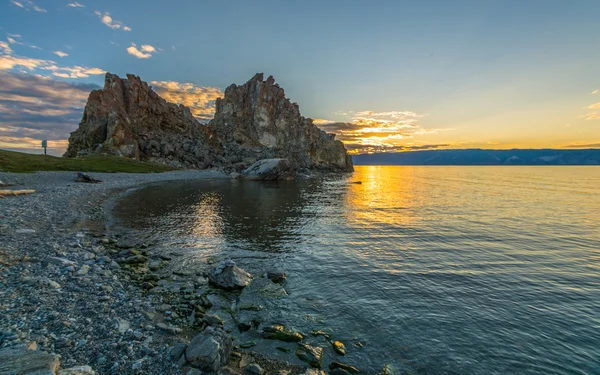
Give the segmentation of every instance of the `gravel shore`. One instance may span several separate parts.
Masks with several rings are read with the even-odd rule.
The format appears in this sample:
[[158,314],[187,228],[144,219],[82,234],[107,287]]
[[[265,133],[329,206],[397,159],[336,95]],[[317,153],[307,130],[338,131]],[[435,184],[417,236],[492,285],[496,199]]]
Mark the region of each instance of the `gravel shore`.
[[0,173],[0,181],[17,189],[36,189],[34,194],[0,199],[0,348],[22,343],[38,350],[61,354],[61,368],[89,365],[99,374],[173,374],[180,373],[179,365],[167,360],[169,348],[178,340],[173,333],[163,330],[152,321],[152,312],[162,303],[160,296],[149,294],[127,278],[119,265],[108,256],[112,240],[103,237],[104,202],[130,188],[152,183],[192,179],[230,178],[223,173],[214,171],[177,171],[155,174],[93,173],[93,177],[103,181],[97,184],[76,183],[74,172],[41,172],[30,174]]

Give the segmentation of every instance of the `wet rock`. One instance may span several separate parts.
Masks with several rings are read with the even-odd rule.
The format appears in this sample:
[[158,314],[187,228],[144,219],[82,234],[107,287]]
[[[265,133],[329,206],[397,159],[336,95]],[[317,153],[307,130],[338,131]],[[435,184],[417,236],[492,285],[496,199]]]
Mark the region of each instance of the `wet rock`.
[[313,336],[322,336],[326,338],[326,339],[330,339],[332,333],[333,332],[329,329],[325,330],[313,330],[312,333]]
[[262,368],[257,364],[255,363],[251,363],[253,364],[249,364],[246,368],[246,373],[250,375],[261,375],[263,372]]
[[296,354],[300,359],[306,362],[311,366],[319,369],[322,367],[323,353],[323,348],[319,347],[312,346],[307,344],[299,344]]
[[244,332],[248,331],[252,328],[252,324],[247,322],[239,322],[237,325],[238,329],[240,332]]
[[224,324],[224,320],[219,317],[218,315],[214,314],[207,314],[202,318],[203,322],[210,326],[218,326],[216,325],[223,326]]
[[203,332],[195,337],[188,346],[185,352],[186,359],[191,365],[206,371],[216,371],[222,366],[226,364],[230,359],[232,347],[232,338],[226,334],[222,330],[211,327],[207,327]]
[[43,351],[30,350],[23,346],[19,345],[0,349],[0,374],[21,375],[31,374],[40,375],[54,375],[59,367],[60,361],[60,357],[55,354],[50,354]]
[[334,361],[329,364],[329,369],[332,370],[337,369],[341,369],[348,372],[353,374],[357,374],[361,372],[356,368],[356,367],[338,362]]
[[344,355],[346,354],[345,347],[345,346],[342,342],[338,341],[332,341],[331,344],[333,349],[337,354]]
[[242,177],[249,180],[271,181],[278,180],[292,180],[295,176],[295,167],[286,159],[264,159],[256,162],[242,172]]
[[86,365],[85,366],[81,366],[64,369],[58,371],[57,375],[96,375],[96,373],[90,366]]
[[393,375],[394,373],[393,369],[392,368],[389,364],[385,364],[387,365],[384,365],[383,369],[376,374],[378,375]]
[[286,278],[287,278],[287,274],[283,272],[268,272],[267,274],[267,278],[276,283],[281,283],[285,282]]
[[253,341],[248,341],[250,342],[245,342],[240,344],[239,347],[245,349],[247,349],[253,347],[257,345],[257,343]]
[[234,289],[241,289],[245,287],[250,281],[251,275],[242,269],[234,265],[230,267],[217,268],[208,274],[210,282],[214,285],[223,289],[229,290]]
[[178,343],[173,346],[173,347],[169,353],[169,358],[173,361],[177,363],[184,353],[187,347],[187,345],[182,343]]
[[147,257],[143,255],[133,255],[131,256],[119,259],[117,261],[122,264],[131,264],[129,265],[141,264],[145,263],[147,261]]
[[276,340],[290,342],[297,342],[301,341],[304,337],[302,334],[296,331],[288,329],[283,325],[279,324],[274,324],[274,325],[263,328],[263,337],[266,339]]
[[334,368],[336,369],[330,370],[329,375],[350,375],[351,373],[343,369],[339,368]]
[[318,369],[314,369],[309,368],[306,372],[301,375],[328,375],[322,370]]

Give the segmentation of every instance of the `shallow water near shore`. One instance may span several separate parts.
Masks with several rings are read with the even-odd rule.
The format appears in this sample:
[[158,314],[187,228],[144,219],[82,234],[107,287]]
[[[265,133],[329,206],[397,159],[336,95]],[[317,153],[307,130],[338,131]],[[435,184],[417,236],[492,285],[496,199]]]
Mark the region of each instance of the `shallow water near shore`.
[[[209,257],[230,258],[252,274],[278,269],[289,274],[285,287],[289,294],[266,311],[265,321],[282,322],[308,334],[314,329],[332,328],[334,338],[346,343],[347,355],[339,358],[328,350],[325,361],[336,359],[356,366],[367,373],[375,373],[387,362],[398,370],[427,374],[600,374],[600,167],[388,167],[360,166],[354,174],[292,182],[265,183],[224,179],[172,182],[134,190],[114,206],[115,223],[152,243],[151,252],[177,253],[170,265],[173,270],[206,270]],[[286,359],[292,356],[272,349],[282,343],[260,342],[256,349]],[[359,342],[365,345],[361,348],[352,345]]]

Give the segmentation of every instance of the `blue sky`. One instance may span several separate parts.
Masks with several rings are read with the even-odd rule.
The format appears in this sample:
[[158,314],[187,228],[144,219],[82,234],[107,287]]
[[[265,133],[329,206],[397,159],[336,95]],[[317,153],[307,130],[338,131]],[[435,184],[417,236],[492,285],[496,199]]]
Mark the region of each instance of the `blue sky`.
[[69,132],[76,129],[89,91],[102,85],[105,70],[117,74],[133,73],[150,82],[164,98],[190,105],[202,122],[211,118],[213,102],[230,83],[243,83],[257,72],[273,75],[304,115],[315,119],[326,130],[334,131],[356,152],[388,151],[418,148],[596,147],[600,147],[600,92],[600,42],[600,1],[296,1],[124,1],[0,0],[0,148],[36,150],[39,139],[49,139],[55,153],[63,151]]

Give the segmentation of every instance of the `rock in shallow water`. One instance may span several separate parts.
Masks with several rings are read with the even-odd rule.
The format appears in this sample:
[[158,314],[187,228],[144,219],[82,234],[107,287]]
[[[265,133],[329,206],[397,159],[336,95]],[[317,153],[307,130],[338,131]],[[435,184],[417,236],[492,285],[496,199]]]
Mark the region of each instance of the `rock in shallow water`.
[[356,368],[356,367],[338,362],[330,362],[329,369],[332,371],[336,369],[340,369],[345,371],[348,373],[357,374],[361,372]]
[[278,324],[263,328],[263,337],[267,339],[277,340],[289,342],[297,342],[301,341],[304,337],[301,333],[288,329],[284,325]]
[[222,366],[226,364],[230,359],[232,347],[232,338],[220,329],[215,329],[211,327],[207,327],[202,333],[196,336],[188,346],[185,352],[186,360],[193,366],[206,371],[216,371]]
[[311,366],[319,369],[322,367],[323,353],[323,348],[309,345],[305,344],[299,344],[296,354],[300,359],[306,362]]
[[221,270],[217,268],[208,274],[210,282],[214,285],[221,288],[226,289],[241,289],[245,287],[250,281],[251,275],[242,269],[236,266],[231,267],[226,267]]
[[292,180],[295,176],[295,167],[286,159],[264,159],[256,162],[242,172],[242,176],[246,179],[251,180],[267,181],[282,180]]

